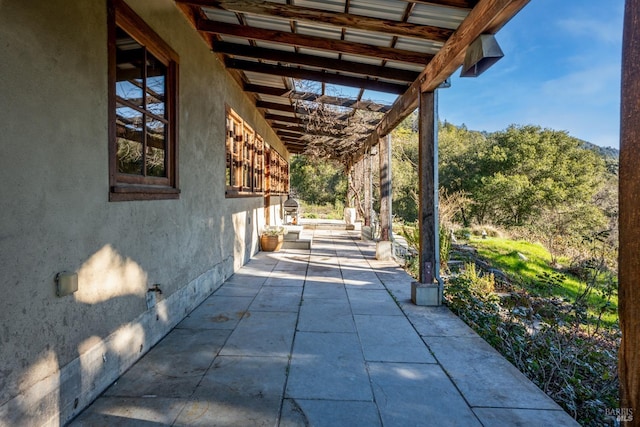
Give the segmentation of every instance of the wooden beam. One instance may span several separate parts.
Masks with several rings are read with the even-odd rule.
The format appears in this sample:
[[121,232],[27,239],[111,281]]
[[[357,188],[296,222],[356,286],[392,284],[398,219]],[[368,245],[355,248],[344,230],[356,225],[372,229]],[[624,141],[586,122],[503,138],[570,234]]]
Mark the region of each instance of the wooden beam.
[[355,109],[384,113],[390,110],[391,106],[368,101],[361,101],[357,99],[331,96],[311,93],[292,92],[289,97],[292,99],[296,99],[310,102],[321,103]]
[[297,117],[286,116],[269,113],[266,113],[264,116],[266,120],[273,121],[277,121],[298,124],[303,124],[304,122],[303,120]]
[[263,101],[256,101],[256,108],[262,108],[266,109],[286,112],[293,113],[297,112],[294,106],[290,105],[276,103]]
[[281,130],[275,127],[276,131],[276,132],[279,137],[287,137],[300,139],[301,136],[304,136],[304,133],[295,131]]
[[323,136],[337,138],[347,136],[341,132],[329,133],[331,132],[313,131],[309,130],[302,126],[293,126],[276,122],[271,124],[271,127],[279,132],[286,131],[291,132],[295,132],[296,134],[314,136]]
[[369,137],[369,143],[375,146],[381,136],[388,134],[418,106],[418,100],[420,92],[429,92],[434,90],[443,82],[462,64],[467,47],[480,35],[490,31],[495,32],[528,3],[530,0],[480,0],[476,6],[429,64],[425,68],[407,91],[396,100],[392,108],[380,122],[376,129]]
[[284,66],[265,64],[257,62],[226,58],[225,65],[228,68],[273,75],[290,77],[300,79],[360,88],[395,94],[402,94],[407,89],[407,85],[386,82],[324,72]]
[[419,73],[414,71],[398,69],[324,57],[285,51],[219,41],[213,43],[213,51],[229,55],[261,59],[285,63],[310,66],[328,70],[348,72],[354,74],[359,74],[370,77],[377,77],[411,83],[416,79]]
[[214,34],[222,34],[246,38],[252,40],[259,40],[287,45],[317,49],[332,52],[337,52],[415,64],[426,65],[432,57],[432,55],[410,51],[353,42],[324,38],[320,37],[259,28],[208,20],[198,20],[197,25],[197,30]]
[[246,83],[243,86],[243,90],[246,92],[258,93],[263,94],[277,96],[284,96],[288,94],[291,90],[287,88],[282,88],[267,86],[257,85]]
[[391,161],[391,134],[381,138],[379,150],[379,169],[380,191],[380,226],[381,232],[380,241],[390,241],[392,236],[392,210]]
[[307,144],[308,143],[298,138],[295,138],[283,136],[284,137],[280,137],[281,141],[285,142],[291,145],[306,146]]
[[301,126],[295,126],[279,123],[272,123],[271,127],[274,129],[287,131],[291,132],[295,132],[299,134],[305,134],[308,132]]
[[434,26],[413,24],[405,22],[381,19],[366,16],[335,12],[314,8],[263,1],[229,0],[178,0],[178,2],[223,9],[228,11],[253,15],[274,17],[282,19],[311,22],[315,24],[319,23],[336,27],[369,31],[385,35],[415,38],[423,40],[431,40],[437,42],[445,42],[452,34],[453,30]]
[[619,352],[620,406],[632,418],[620,424],[625,426],[634,427],[640,426],[640,318],[637,313],[640,308],[640,230],[640,170],[637,166],[640,162],[640,106],[637,101],[640,93],[640,0],[626,0],[623,37],[621,116],[621,133],[619,167],[619,283],[618,287],[619,301],[618,309],[622,336]]

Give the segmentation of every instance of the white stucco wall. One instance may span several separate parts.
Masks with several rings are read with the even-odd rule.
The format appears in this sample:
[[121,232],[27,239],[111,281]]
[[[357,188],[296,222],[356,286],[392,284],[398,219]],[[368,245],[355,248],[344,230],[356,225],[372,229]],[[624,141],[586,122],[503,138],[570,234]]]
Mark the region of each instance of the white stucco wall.
[[[286,155],[282,145],[241,90],[171,0],[130,0],[126,1],[180,56],[179,107],[179,177],[181,193],[179,200],[122,202],[108,202],[107,71],[106,0],[55,0],[35,2],[0,1],[0,175],[2,179],[0,223],[0,425],[59,425],[69,420],[250,257],[258,250],[257,238],[264,221],[263,198],[224,198],[225,160],[225,103],[239,113],[271,146]],[[56,298],[54,278],[62,270],[78,272],[80,288],[74,295]],[[148,311],[145,297],[148,287],[157,282],[163,291],[161,302]]]

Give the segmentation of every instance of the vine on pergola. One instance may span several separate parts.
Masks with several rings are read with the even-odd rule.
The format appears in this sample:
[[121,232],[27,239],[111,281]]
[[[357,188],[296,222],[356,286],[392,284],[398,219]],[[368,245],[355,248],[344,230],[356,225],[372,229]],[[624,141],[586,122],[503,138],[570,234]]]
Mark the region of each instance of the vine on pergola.
[[[344,164],[351,155],[361,148],[369,134],[374,130],[383,113],[358,109],[352,106],[343,106],[330,104],[323,102],[323,98],[326,94],[326,86],[315,82],[295,80],[294,84],[298,98],[293,100],[295,109],[303,120],[302,125],[307,133],[305,137],[306,147],[303,153],[313,158],[333,158]],[[338,94],[329,94],[334,98]]]

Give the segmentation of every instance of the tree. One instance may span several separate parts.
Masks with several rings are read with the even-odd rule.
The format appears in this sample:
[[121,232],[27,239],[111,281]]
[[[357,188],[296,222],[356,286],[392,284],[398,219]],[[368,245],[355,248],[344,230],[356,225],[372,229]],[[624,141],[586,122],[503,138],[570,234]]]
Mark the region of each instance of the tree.
[[449,183],[461,183],[448,190],[464,190],[474,201],[471,214],[480,222],[488,221],[505,226],[519,226],[529,224],[545,210],[565,206],[590,202],[599,188],[604,172],[604,160],[592,151],[583,148],[580,140],[570,137],[566,132],[543,129],[537,126],[511,126],[506,130],[488,135],[485,143],[479,143],[479,151],[474,161],[466,160],[469,167],[446,171],[452,176]]
[[346,194],[347,180],[342,166],[336,162],[326,161],[316,161],[309,157],[302,155],[297,155],[293,157],[290,165],[291,185],[292,191],[300,199],[310,204],[314,204],[323,205],[327,204],[336,205],[336,201],[341,203],[345,200]]
[[412,126],[413,116],[408,117],[394,131],[392,135],[392,187],[393,209],[395,216],[407,222],[413,222],[417,220],[418,212],[418,134],[414,131]]

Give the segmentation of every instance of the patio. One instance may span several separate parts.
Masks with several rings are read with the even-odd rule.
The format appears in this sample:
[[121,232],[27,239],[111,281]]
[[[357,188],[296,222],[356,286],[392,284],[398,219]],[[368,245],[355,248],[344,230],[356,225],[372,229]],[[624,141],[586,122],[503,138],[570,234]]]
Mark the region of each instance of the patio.
[[74,426],[150,426],[154,425],[215,426],[378,426],[431,425],[435,426],[576,425],[575,421],[445,307],[417,307],[410,302],[410,277],[395,263],[375,260],[375,243],[359,240],[359,232],[333,229],[314,229],[312,250],[289,249],[273,253],[261,252],[220,287],[70,424]]

